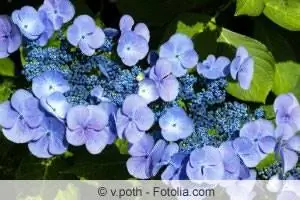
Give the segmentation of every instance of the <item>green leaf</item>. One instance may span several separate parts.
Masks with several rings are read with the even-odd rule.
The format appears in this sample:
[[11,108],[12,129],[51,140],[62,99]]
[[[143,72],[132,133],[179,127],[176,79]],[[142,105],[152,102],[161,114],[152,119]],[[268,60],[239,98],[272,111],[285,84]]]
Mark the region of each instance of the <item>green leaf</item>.
[[283,27],[289,30],[294,31],[300,31],[300,1],[298,0],[265,0],[265,3],[264,14],[274,22]]
[[237,16],[241,15],[258,16],[263,12],[264,6],[264,0],[237,0],[236,7],[236,11],[235,15]]
[[298,64],[290,61],[288,62],[277,63],[276,66],[274,82],[273,88],[273,92],[277,95],[284,93],[290,92],[294,89],[298,82],[298,80],[300,76],[300,64]]
[[54,200],[78,200],[80,199],[80,195],[79,188],[78,188],[72,184],[68,184],[66,189],[64,190],[59,189],[59,191],[58,191],[56,196]]
[[13,92],[13,88],[14,86],[13,81],[6,79],[2,80],[0,80],[0,103],[4,102],[4,101],[8,100],[8,99],[12,93]]
[[275,155],[276,154],[272,153],[268,155],[261,161],[260,162],[256,167],[257,170],[261,170],[267,167],[268,167],[274,163],[275,163],[276,160]]
[[129,154],[128,153],[128,141],[126,140],[117,139],[115,142],[116,147],[119,149],[120,154],[125,155]]
[[265,105],[263,106],[262,107],[263,111],[264,109],[265,118],[269,120],[271,120],[275,119],[276,115],[274,111],[273,105]]
[[290,41],[290,32],[289,32],[273,23],[271,21],[264,17],[260,17],[255,19],[254,34],[255,38],[265,44],[272,53],[276,61],[279,62],[291,60],[296,60],[297,58],[295,51],[293,47],[293,43],[296,41]]
[[227,55],[232,55],[240,45],[246,47],[250,54],[255,60],[254,73],[253,79],[249,90],[243,90],[236,81],[230,81],[226,89],[228,93],[237,98],[245,101],[265,103],[267,97],[272,88],[273,84],[274,72],[274,59],[272,55],[268,50],[266,46],[256,40],[240,34],[231,31],[224,28],[222,28],[220,35],[218,39],[219,44],[220,54]]
[[179,16],[174,20],[173,20],[167,28],[165,33],[164,40],[166,40],[172,35],[177,32],[186,34],[191,37],[194,43],[196,49],[201,59],[206,59],[207,55],[216,53],[217,45],[216,41],[218,37],[217,27],[216,26],[213,18],[209,16],[205,15],[198,14],[192,13],[184,13]]
[[96,155],[92,155],[85,150],[87,149],[82,148],[73,150],[74,155],[72,158],[73,165],[63,171],[63,173],[72,174],[76,175],[79,179],[96,180],[127,180],[130,176],[127,171],[126,164],[128,157],[127,155],[120,155],[118,149],[113,145],[105,148],[100,154]]
[[179,14],[190,10],[194,8],[198,8],[208,3],[214,3],[216,0],[121,0],[117,2],[117,6],[119,10],[120,10],[122,14],[129,14],[133,16],[136,21],[140,21],[145,23],[149,26],[162,26],[171,21]]
[[15,74],[15,67],[14,63],[11,59],[7,58],[3,58],[5,59],[0,59],[0,75],[3,76],[13,77]]

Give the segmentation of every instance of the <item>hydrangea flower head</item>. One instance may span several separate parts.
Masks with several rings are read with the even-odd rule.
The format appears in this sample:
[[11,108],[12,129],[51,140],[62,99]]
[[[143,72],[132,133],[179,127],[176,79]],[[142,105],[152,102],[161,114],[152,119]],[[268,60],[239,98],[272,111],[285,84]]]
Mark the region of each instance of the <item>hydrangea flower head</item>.
[[39,131],[38,136],[33,139],[33,140],[29,142],[28,146],[31,153],[36,156],[40,158],[49,158],[55,155],[59,155],[64,153],[67,149],[67,145],[65,136],[66,130],[64,124],[55,118],[51,117],[46,117]]
[[0,15],[0,59],[3,58],[8,57],[10,53],[12,53],[14,52],[20,47],[22,39],[21,34],[18,28],[15,24],[13,24],[11,20],[8,16],[4,15]]
[[90,16],[86,15],[79,15],[74,21],[72,25],[68,27],[67,34],[67,38],[70,43],[74,46],[79,46],[79,47],[83,54],[84,54],[88,56],[92,56],[95,52],[95,50],[99,48],[104,44],[105,40],[105,35],[102,29],[96,26],[95,22]]
[[154,114],[152,110],[147,106],[147,101],[143,98],[137,95],[129,95],[124,101],[122,108],[119,109],[117,113],[116,119],[116,123],[118,135],[121,139],[125,134],[125,137],[129,142],[134,143],[141,139],[144,136],[145,132],[151,128],[154,122]]
[[243,47],[239,47],[237,50],[236,55],[230,66],[230,72],[233,79],[238,81],[241,87],[242,88],[246,90],[250,88],[253,76],[254,70],[254,60],[249,54],[247,50]]
[[199,75],[203,75],[205,78],[210,79],[216,79],[227,76],[226,75],[225,72],[225,68],[230,64],[230,60],[227,58],[223,56],[221,56],[217,58],[213,55],[209,55],[206,60],[205,60],[197,65],[197,71]]
[[300,136],[295,134],[296,133],[293,128],[287,125],[281,125],[276,128],[275,134],[277,138],[278,142],[278,143],[275,150],[276,150],[277,157],[281,160],[283,168],[284,173],[285,173],[290,170],[296,166],[299,158],[298,157],[298,153],[300,153]]
[[75,9],[71,2],[68,0],[44,0],[44,2],[40,8],[39,7],[39,11],[44,11],[47,15],[48,19],[49,18],[53,25],[55,30],[59,30],[62,27],[63,23],[67,23],[68,22],[74,17],[75,13]]
[[0,124],[3,128],[2,131],[5,137],[9,140],[16,143],[25,143],[32,140],[39,133],[39,129],[44,119],[44,113],[40,110],[39,105],[39,101],[35,98],[34,98],[32,94],[25,90],[19,88],[13,95],[10,102],[7,101],[1,104],[0,105],[1,116],[0,117]]
[[72,106],[68,103],[66,98],[62,93],[58,92],[54,92],[48,96],[44,96],[40,99],[40,103],[43,108],[51,114],[57,118],[61,120],[64,120],[68,111],[71,107]]
[[194,127],[193,120],[189,117],[187,115],[183,109],[179,107],[172,107],[167,110],[165,114],[160,117],[159,121],[159,125],[161,129],[161,133],[165,140],[170,141],[175,141],[189,137],[193,132],[194,131]]
[[14,23],[18,26],[23,35],[27,38],[31,40],[35,40],[39,38],[46,28],[39,14],[33,7],[29,6],[24,6],[19,10],[15,10],[12,14],[12,19]]
[[132,66],[136,64],[140,60],[146,57],[147,53],[148,53],[149,49],[148,43],[150,39],[150,33],[148,27],[143,23],[138,23],[133,30],[134,21],[131,16],[127,15],[124,15],[120,20],[119,27],[120,25],[121,35],[119,39],[117,48],[117,52],[123,63],[128,66]]
[[165,101],[169,102],[175,100],[179,92],[179,83],[175,76],[171,74],[172,70],[172,66],[170,62],[169,61],[160,59],[161,60],[158,60],[155,66],[151,68],[149,75],[149,79],[146,79],[140,82],[139,87],[139,94],[150,102],[154,101],[155,100],[159,97],[160,97]]
[[159,52],[159,57],[165,59],[166,59],[172,63],[172,72],[176,77],[180,77],[186,74],[187,73],[187,69],[190,69],[197,65],[198,61],[198,55],[196,51],[194,50],[194,46],[192,41],[189,37],[185,35],[180,33],[176,33],[165,43],[160,47]]
[[88,151],[92,154],[97,154],[101,152],[106,146],[110,141],[111,135],[110,137],[111,132],[108,130],[107,126],[109,122],[109,118],[106,112],[99,106],[92,106],[94,105],[84,106],[80,105],[74,107],[70,109],[67,115],[67,130],[66,135],[67,141],[71,144],[75,146],[80,146],[85,144]]
[[64,80],[63,74],[57,71],[53,71],[51,70],[43,73],[39,76],[35,77],[32,81],[32,90],[34,94],[37,98],[46,97],[55,92],[59,92],[62,93],[67,92],[70,88],[67,80],[65,78]]
[[287,124],[296,130],[300,130],[300,106],[297,99],[296,98],[293,94],[289,93],[288,94],[284,94],[279,96],[275,99],[274,106],[274,110],[276,114],[276,124],[278,125]]
[[186,170],[188,177],[192,180],[219,180],[223,178],[224,174],[224,168],[222,156],[217,148],[210,146],[206,146],[201,149],[197,149],[193,151],[190,155],[190,157]]

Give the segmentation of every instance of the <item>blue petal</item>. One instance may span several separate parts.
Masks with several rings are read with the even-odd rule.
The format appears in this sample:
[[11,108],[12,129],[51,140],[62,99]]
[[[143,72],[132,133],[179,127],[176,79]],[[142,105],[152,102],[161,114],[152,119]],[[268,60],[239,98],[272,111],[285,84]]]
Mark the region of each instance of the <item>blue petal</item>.
[[142,131],[146,131],[150,129],[154,123],[155,119],[154,113],[153,112],[150,108],[146,107],[141,107],[137,109],[132,118],[134,121],[138,129]]
[[123,113],[130,117],[132,117],[134,115],[135,111],[141,107],[146,107],[147,105],[147,101],[143,98],[138,95],[133,94],[133,95],[128,95],[124,101],[122,108]]
[[31,141],[33,142],[28,143],[28,147],[31,153],[37,157],[40,158],[49,158],[53,156],[53,155],[50,154],[48,150],[49,146],[49,140],[48,136],[43,136],[43,137],[36,141]]
[[134,22],[133,18],[129,15],[123,15],[120,20],[119,25],[120,29],[122,32],[127,31],[131,31],[134,24]]
[[146,179],[150,178],[150,177],[146,175],[146,158],[144,157],[133,157],[129,158],[126,164],[129,174],[137,178],[142,179]]
[[134,143],[139,141],[145,134],[145,132],[138,129],[135,123],[131,122],[130,122],[126,128],[125,132],[125,136],[127,140],[131,143]]
[[142,157],[143,156],[148,156],[151,152],[151,151],[154,146],[154,140],[152,136],[148,135],[144,135],[140,140],[132,145],[129,149],[128,153],[132,156]]
[[298,157],[297,153],[286,148],[282,148],[281,147],[280,154],[282,161],[284,173],[288,172],[290,170],[295,167],[298,161]]
[[160,163],[162,156],[165,150],[167,144],[166,143],[164,140],[158,140],[152,150],[149,156],[148,157],[146,165],[146,174],[150,176],[156,176],[159,171],[160,170],[162,166]]
[[238,80],[240,85],[242,89],[248,90],[250,88],[252,79],[253,79],[254,67],[254,61],[253,59],[249,57],[249,58],[245,60],[240,69],[238,73]]
[[87,139],[85,144],[88,151],[92,154],[97,154],[101,153],[108,143],[110,136],[108,132],[104,130],[100,131],[90,130],[86,133],[87,135]]
[[4,128],[9,129],[13,127],[17,120],[19,116],[19,114],[12,108],[10,102],[8,101],[6,101],[0,104],[0,126]]
[[14,109],[18,112],[21,113],[24,106],[24,102],[33,97],[33,95],[29,92],[27,90],[21,89],[19,89],[12,95],[11,100],[11,104]]
[[150,32],[147,26],[145,26],[147,25],[143,23],[139,23],[135,26],[134,31],[135,33],[141,36],[148,42],[150,41]]
[[167,76],[169,77],[164,78],[161,82],[158,89],[159,95],[164,101],[169,102],[170,102],[176,99],[179,93],[179,83],[175,76],[171,75]]
[[139,84],[138,95],[139,95],[144,98],[147,102],[148,103],[152,102],[158,99],[159,97],[159,96],[155,82],[150,79],[144,79],[143,81],[139,82]]
[[297,152],[300,153],[300,136],[297,135],[292,137],[288,140],[287,144],[287,148],[289,149]]

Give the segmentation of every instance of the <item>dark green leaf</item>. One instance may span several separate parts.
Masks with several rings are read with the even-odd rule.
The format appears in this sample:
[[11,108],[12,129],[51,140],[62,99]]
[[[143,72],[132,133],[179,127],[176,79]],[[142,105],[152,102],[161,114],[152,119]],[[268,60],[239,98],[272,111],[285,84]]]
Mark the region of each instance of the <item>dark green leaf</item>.
[[268,167],[273,164],[274,164],[275,160],[276,161],[275,155],[276,154],[272,153],[268,155],[256,166],[257,171],[258,170],[262,170],[264,168]]
[[12,93],[13,92],[13,88],[14,86],[13,81],[6,79],[5,78],[2,82],[0,79],[0,103],[4,101],[8,100],[8,99]]
[[116,146],[119,150],[120,154],[126,155],[127,153],[128,155],[128,141],[126,140],[117,139],[115,143]]

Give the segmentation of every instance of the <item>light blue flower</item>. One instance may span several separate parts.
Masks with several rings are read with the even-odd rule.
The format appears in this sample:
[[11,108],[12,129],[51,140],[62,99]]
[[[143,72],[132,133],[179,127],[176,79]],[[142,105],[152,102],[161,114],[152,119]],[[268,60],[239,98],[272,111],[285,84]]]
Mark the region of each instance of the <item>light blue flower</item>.
[[160,47],[159,52],[159,57],[163,59],[166,59],[172,63],[172,72],[176,77],[180,77],[185,75],[187,72],[187,70],[192,68],[196,66],[198,62],[198,55],[196,51],[194,49],[194,45],[192,41],[189,37],[185,35],[180,33],[176,33],[165,43]]
[[226,76],[225,69],[230,63],[230,60],[227,58],[222,56],[217,58],[213,55],[209,55],[206,60],[205,60],[197,65],[197,71],[199,75],[203,75],[205,78],[210,79],[217,79]]
[[159,120],[159,125],[161,129],[161,133],[165,140],[170,141],[175,141],[189,137],[193,132],[194,131],[194,127],[193,120],[189,117],[187,115],[183,109],[179,107],[174,107],[167,109],[166,113],[161,116]]

